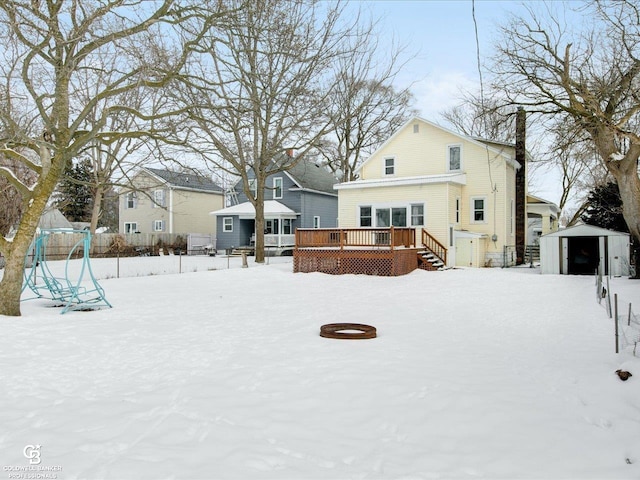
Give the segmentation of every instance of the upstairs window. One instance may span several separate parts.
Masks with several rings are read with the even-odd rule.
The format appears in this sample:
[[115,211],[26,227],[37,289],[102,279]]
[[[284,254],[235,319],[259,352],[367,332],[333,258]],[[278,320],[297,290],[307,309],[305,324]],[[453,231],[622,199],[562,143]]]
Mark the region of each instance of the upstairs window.
[[251,193],[252,198],[255,199],[257,196],[257,182],[255,178],[250,178],[252,179],[248,179],[249,189]]
[[278,177],[273,179],[273,199],[281,199],[282,197],[283,183],[283,179],[282,177]]
[[132,209],[136,208],[137,201],[135,192],[130,192],[125,195],[125,208],[128,209]]
[[449,145],[448,148],[448,171],[459,171],[462,169],[461,158],[461,145]]
[[164,207],[165,205],[165,194],[164,190],[155,190],[153,193],[153,207],[155,208],[160,207]]
[[386,158],[384,161],[384,174],[387,175],[394,175],[395,173],[395,159],[393,158]]

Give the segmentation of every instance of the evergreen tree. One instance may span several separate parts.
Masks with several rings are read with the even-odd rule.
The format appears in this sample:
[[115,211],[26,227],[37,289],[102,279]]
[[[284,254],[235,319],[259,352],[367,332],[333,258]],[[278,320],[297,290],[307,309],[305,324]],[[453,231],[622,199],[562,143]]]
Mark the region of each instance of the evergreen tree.
[[581,219],[587,224],[597,226],[611,230],[622,232],[630,232],[624,219],[622,209],[622,202],[618,186],[614,181],[609,183],[595,187],[589,194],[587,201],[588,206],[585,212],[581,215]]
[[56,205],[69,221],[74,222],[89,222],[91,219],[91,210],[93,203],[93,184],[92,166],[89,159],[83,159],[72,165],[67,168],[58,188],[58,198]]

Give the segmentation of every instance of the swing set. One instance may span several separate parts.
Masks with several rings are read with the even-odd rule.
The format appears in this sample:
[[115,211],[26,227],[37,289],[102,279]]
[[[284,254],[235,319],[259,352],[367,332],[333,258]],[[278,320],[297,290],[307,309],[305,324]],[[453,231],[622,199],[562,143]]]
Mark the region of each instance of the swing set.
[[[29,251],[28,257],[34,255],[30,267],[26,267],[24,273],[25,281],[21,292],[23,292],[28,288],[37,296],[24,299],[25,300],[48,297],[57,302],[61,302],[64,307],[60,313],[63,314],[70,310],[79,310],[83,311],[94,310],[101,307],[113,307],[105,298],[104,291],[93,274],[89,259],[89,253],[91,241],[91,234],[88,230],[42,229],[38,235]],[[58,277],[53,274],[47,260],[47,245],[52,235],[71,234],[82,234],[82,238],[72,247],[66,259],[63,277]],[[82,264],[78,275],[72,277],[69,270],[70,261],[79,248],[82,248]],[[85,274],[89,275],[85,281]]]

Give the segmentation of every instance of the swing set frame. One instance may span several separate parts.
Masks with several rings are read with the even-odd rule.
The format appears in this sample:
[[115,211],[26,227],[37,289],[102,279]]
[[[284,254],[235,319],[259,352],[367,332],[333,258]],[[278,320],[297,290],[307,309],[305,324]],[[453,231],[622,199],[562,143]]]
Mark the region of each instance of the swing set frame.
[[[92,272],[89,255],[91,240],[91,233],[87,230],[49,229],[42,229],[34,241],[25,260],[26,266],[28,257],[33,256],[30,267],[26,267],[24,271],[24,281],[22,293],[28,288],[37,296],[23,299],[27,300],[46,297],[58,302],[62,302],[63,307],[61,314],[71,310],[89,311],[104,307],[113,308],[104,295],[104,291]],[[52,235],[69,234],[82,234],[81,239],[75,243],[67,255],[63,277],[58,277],[53,274],[47,261],[47,245]],[[70,261],[79,248],[82,248],[82,264],[77,279],[72,280],[69,269]]]

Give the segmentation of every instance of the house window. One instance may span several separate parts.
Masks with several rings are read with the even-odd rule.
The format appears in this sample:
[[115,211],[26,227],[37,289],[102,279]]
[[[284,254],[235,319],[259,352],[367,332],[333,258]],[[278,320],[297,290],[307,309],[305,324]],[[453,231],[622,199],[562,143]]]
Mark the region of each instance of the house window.
[[153,223],[153,231],[159,232],[164,231],[164,221],[162,220],[155,220]]
[[165,205],[165,200],[164,190],[155,190],[153,193],[153,208],[162,207],[166,206]]
[[449,145],[448,148],[448,171],[458,171],[462,169],[461,160],[461,145]]
[[413,133],[419,133],[419,124],[414,124],[413,127]]
[[278,177],[273,179],[273,199],[282,199],[283,179],[282,177]]
[[411,204],[411,226],[424,226],[424,204]]
[[455,206],[455,223],[458,224],[460,223],[460,215],[461,201],[460,197],[456,197]]
[[285,235],[290,235],[292,230],[292,220],[290,219],[283,219],[282,222],[282,234]]
[[125,208],[127,209],[131,209],[136,208],[136,193],[134,192],[130,192],[125,195]]
[[128,234],[129,233],[134,233],[138,231],[137,222],[125,222],[124,225],[124,233]]
[[387,175],[394,175],[395,171],[395,159],[393,158],[386,158],[384,161],[384,174]]
[[376,209],[376,227],[383,228],[389,227],[392,225],[395,227],[406,227],[407,223],[407,211],[406,207],[396,207],[392,208],[384,208]]
[[360,209],[360,227],[371,227],[372,225],[372,207],[370,206],[361,206]]
[[476,197],[471,199],[471,223],[486,223],[486,199],[483,197]]
[[224,217],[223,220],[223,232],[233,232],[233,217]]
[[250,178],[252,179],[248,179],[249,189],[251,193],[252,198],[254,198],[254,200],[257,196],[257,182],[255,178]]
[[313,228],[320,228],[320,216],[314,216],[313,219]]

